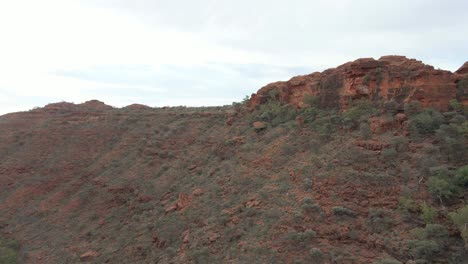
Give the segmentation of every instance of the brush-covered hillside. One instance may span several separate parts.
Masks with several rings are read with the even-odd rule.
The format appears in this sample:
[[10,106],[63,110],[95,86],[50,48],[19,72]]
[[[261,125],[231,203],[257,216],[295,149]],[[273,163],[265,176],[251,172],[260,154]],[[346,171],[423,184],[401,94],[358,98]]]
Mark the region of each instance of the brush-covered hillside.
[[453,74],[403,57],[387,56],[378,60],[362,59],[322,72],[268,85],[243,102],[221,107],[189,108],[184,107],[152,108],[142,105],[114,108],[95,100],[81,104],[57,103],[26,112],[8,114],[0,117],[0,263],[343,263],[409,264],[422,263],[468,263],[468,163],[467,154],[468,124],[467,120],[468,64]]

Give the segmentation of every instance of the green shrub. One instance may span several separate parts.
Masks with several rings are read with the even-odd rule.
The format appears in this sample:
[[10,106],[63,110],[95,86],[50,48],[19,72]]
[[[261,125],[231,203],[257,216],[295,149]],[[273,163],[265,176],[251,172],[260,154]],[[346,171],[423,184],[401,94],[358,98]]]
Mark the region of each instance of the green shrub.
[[318,99],[317,97],[313,95],[308,94],[303,97],[303,103],[306,105],[310,107],[316,107],[318,104]]
[[412,172],[410,167],[407,161],[403,161],[400,167],[400,173],[401,177],[403,180],[408,181],[412,176]]
[[435,255],[441,252],[447,244],[449,238],[449,234],[447,230],[444,226],[436,224],[429,224],[424,228],[419,228],[413,229],[411,233],[417,239],[408,241],[408,245],[410,250],[411,255],[418,261],[422,262],[425,261],[432,261]]
[[468,165],[460,168],[456,171],[454,176],[450,176],[448,171],[446,168],[434,167],[430,169],[431,174],[435,176],[430,177],[427,185],[430,193],[441,201],[449,201],[454,198],[460,195],[463,189],[467,186],[468,182]]
[[437,212],[436,208],[430,206],[425,203],[424,202],[421,206],[421,217],[426,224],[433,224],[437,216]]
[[398,152],[393,148],[386,148],[388,149],[384,149],[381,154],[382,154],[383,161],[388,164],[393,164],[395,161],[398,155]]
[[269,91],[268,90],[268,94],[271,100],[277,100],[277,97],[279,94],[280,93],[278,89],[273,89]]
[[455,183],[456,184],[461,187],[468,187],[468,165],[465,165],[457,170],[454,181]]
[[428,188],[430,193],[441,201],[445,200],[449,200],[453,198],[458,192],[454,185],[451,184],[449,180],[442,178],[434,176],[433,176],[429,178],[428,183]]
[[0,263],[3,264],[12,264],[17,263],[19,245],[16,241],[8,239],[4,239],[0,238]]
[[433,109],[424,109],[423,111],[415,115],[410,118],[410,133],[414,133],[422,135],[429,135],[434,133],[440,126],[444,121],[443,116],[437,111]]
[[411,240],[409,241],[408,242],[408,246],[410,250],[411,255],[416,259],[431,260],[435,255],[441,251],[441,249],[439,245],[434,241],[430,240]]
[[297,115],[297,111],[292,106],[283,104],[276,100],[269,99],[269,101],[261,105],[259,109],[255,111],[253,115],[255,119],[259,119],[263,121],[268,122],[273,126],[277,126],[279,125],[295,119]]
[[311,259],[312,263],[322,263],[322,262],[324,259],[324,254],[320,249],[316,248],[311,248],[309,251],[309,255]]
[[360,134],[362,139],[367,140],[371,138],[372,134],[372,133],[371,129],[368,123],[361,123],[359,128]]
[[304,197],[303,202],[303,204],[313,204],[313,199],[310,197]]
[[467,91],[468,89],[468,79],[464,79],[457,82],[457,98],[461,99],[465,97],[466,96],[465,91]]
[[397,112],[398,108],[398,103],[396,101],[392,100],[384,102],[384,107],[387,112],[394,114]]
[[333,213],[338,216],[343,216],[356,217],[356,213],[353,211],[347,208],[341,207],[333,207],[332,210]]
[[394,259],[388,258],[380,260],[376,262],[374,263],[376,264],[401,264],[403,263],[399,261]]
[[404,111],[407,116],[411,116],[420,113],[422,108],[420,102],[418,101],[412,101],[414,102],[405,103],[404,106]]
[[355,126],[361,122],[366,121],[370,117],[378,113],[378,111],[372,103],[371,101],[367,100],[360,100],[352,103],[352,105],[348,110],[343,113],[343,117],[348,119],[352,121],[353,122]]
[[417,204],[410,198],[404,197],[400,197],[399,202],[399,210],[400,210],[406,213],[416,212],[418,208]]
[[288,239],[296,243],[296,245],[303,247],[316,236],[316,232],[313,230],[308,229],[303,232],[292,232],[288,234]]
[[244,105],[247,105],[250,101],[250,96],[248,95],[246,95],[243,99],[241,103]]
[[468,205],[465,205],[465,206],[461,208],[454,212],[449,213],[450,218],[454,223],[456,225],[460,232],[461,236],[465,242],[465,247],[468,247]]
[[303,210],[307,213],[316,213],[318,214],[322,212],[321,206],[317,204],[304,204],[301,206]]
[[458,162],[463,162],[466,157],[466,149],[464,145],[465,141],[464,134],[461,126],[453,123],[449,125],[442,124],[439,129],[436,130],[436,136],[439,141],[441,148],[442,152],[446,154],[449,161]]
[[198,249],[196,249],[190,253],[192,254],[190,254],[193,259],[194,263],[198,263],[202,264],[207,263],[211,263],[210,252],[209,248],[205,247]]
[[305,179],[304,180],[304,189],[307,190],[308,190],[312,189],[313,185],[313,182],[311,178],[307,178]]
[[412,235],[416,237],[417,239],[422,240],[431,240],[437,242],[438,245],[442,247],[446,244],[449,237],[449,234],[447,230],[444,226],[437,224],[427,224],[425,228],[416,228],[412,230]]
[[369,211],[368,219],[367,220],[367,224],[373,232],[375,232],[379,233],[388,230],[394,223],[393,219],[388,216],[388,212],[384,210],[371,208]]
[[393,137],[390,142],[391,147],[395,149],[398,152],[404,152],[408,150],[408,147],[409,141],[406,137],[400,136],[395,136],[397,137]]

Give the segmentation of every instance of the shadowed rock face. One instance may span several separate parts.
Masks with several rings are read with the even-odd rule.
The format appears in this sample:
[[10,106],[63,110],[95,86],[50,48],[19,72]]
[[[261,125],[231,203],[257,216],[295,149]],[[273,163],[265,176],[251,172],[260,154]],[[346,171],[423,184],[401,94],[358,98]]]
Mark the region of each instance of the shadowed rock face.
[[[326,70],[321,73],[317,72],[307,75],[294,77],[288,81],[271,83],[260,89],[257,93],[252,95],[250,105],[254,107],[265,102],[274,94],[277,100],[299,107],[304,107],[303,99],[305,95],[312,95],[317,96],[320,106],[346,109],[350,101],[357,99],[366,98],[376,101],[381,100],[386,101],[393,100],[402,105],[406,102],[415,101],[420,101],[423,107],[433,107],[440,110],[447,110],[449,101],[456,98],[467,104],[465,93],[461,93],[457,86],[458,82],[468,78],[468,63],[464,64],[459,70],[454,73],[442,70],[436,70],[433,66],[427,65],[415,59],[409,59],[403,56],[384,56],[379,59],[365,58],[346,63],[336,68]],[[271,93],[272,89],[278,92]]]

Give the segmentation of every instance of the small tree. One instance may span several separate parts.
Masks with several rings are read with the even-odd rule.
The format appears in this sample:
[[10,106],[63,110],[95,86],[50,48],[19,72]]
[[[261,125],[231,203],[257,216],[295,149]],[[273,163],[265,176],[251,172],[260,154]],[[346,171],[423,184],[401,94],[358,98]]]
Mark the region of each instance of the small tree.
[[455,180],[454,180],[457,185],[463,188],[466,187],[464,188],[468,187],[468,165],[467,165],[458,169],[455,176]]
[[422,108],[421,109],[421,105],[419,101],[412,101],[414,102],[405,103],[404,106],[404,111],[406,115],[411,116],[416,114],[420,112]]
[[433,224],[437,216],[437,212],[436,208],[430,206],[425,203],[424,202],[421,206],[421,210],[422,214],[421,216],[423,220],[426,224]]
[[427,135],[434,134],[435,130],[437,130],[444,120],[443,116],[437,111],[433,109],[427,109],[415,115],[410,118],[410,132],[416,132],[421,135]]
[[428,185],[429,192],[440,200],[441,204],[444,200],[449,200],[455,196],[454,190],[452,185],[445,179],[433,176],[429,178]]

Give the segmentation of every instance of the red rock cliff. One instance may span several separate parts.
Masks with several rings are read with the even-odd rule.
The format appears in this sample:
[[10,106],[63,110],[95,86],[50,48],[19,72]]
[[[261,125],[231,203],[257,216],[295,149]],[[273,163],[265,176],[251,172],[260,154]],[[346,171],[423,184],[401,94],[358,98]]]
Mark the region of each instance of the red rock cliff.
[[[466,91],[468,76],[468,63],[466,63],[455,73],[443,70],[436,70],[433,66],[427,65],[415,59],[409,59],[403,56],[384,56],[379,59],[365,58],[346,63],[336,68],[326,70],[321,73],[317,72],[307,75],[294,77],[288,81],[271,83],[260,89],[256,94],[252,94],[249,106],[254,107],[265,102],[272,96],[281,101],[299,107],[303,107],[303,96],[308,95],[317,96],[320,104],[325,107],[336,107],[342,109],[346,109],[350,101],[362,98],[366,98],[377,101],[381,100],[385,101],[393,100],[401,104],[411,101],[420,101],[423,107],[432,107],[442,110],[447,110],[449,101],[456,98],[467,106]],[[276,90],[273,94],[271,90]]]

